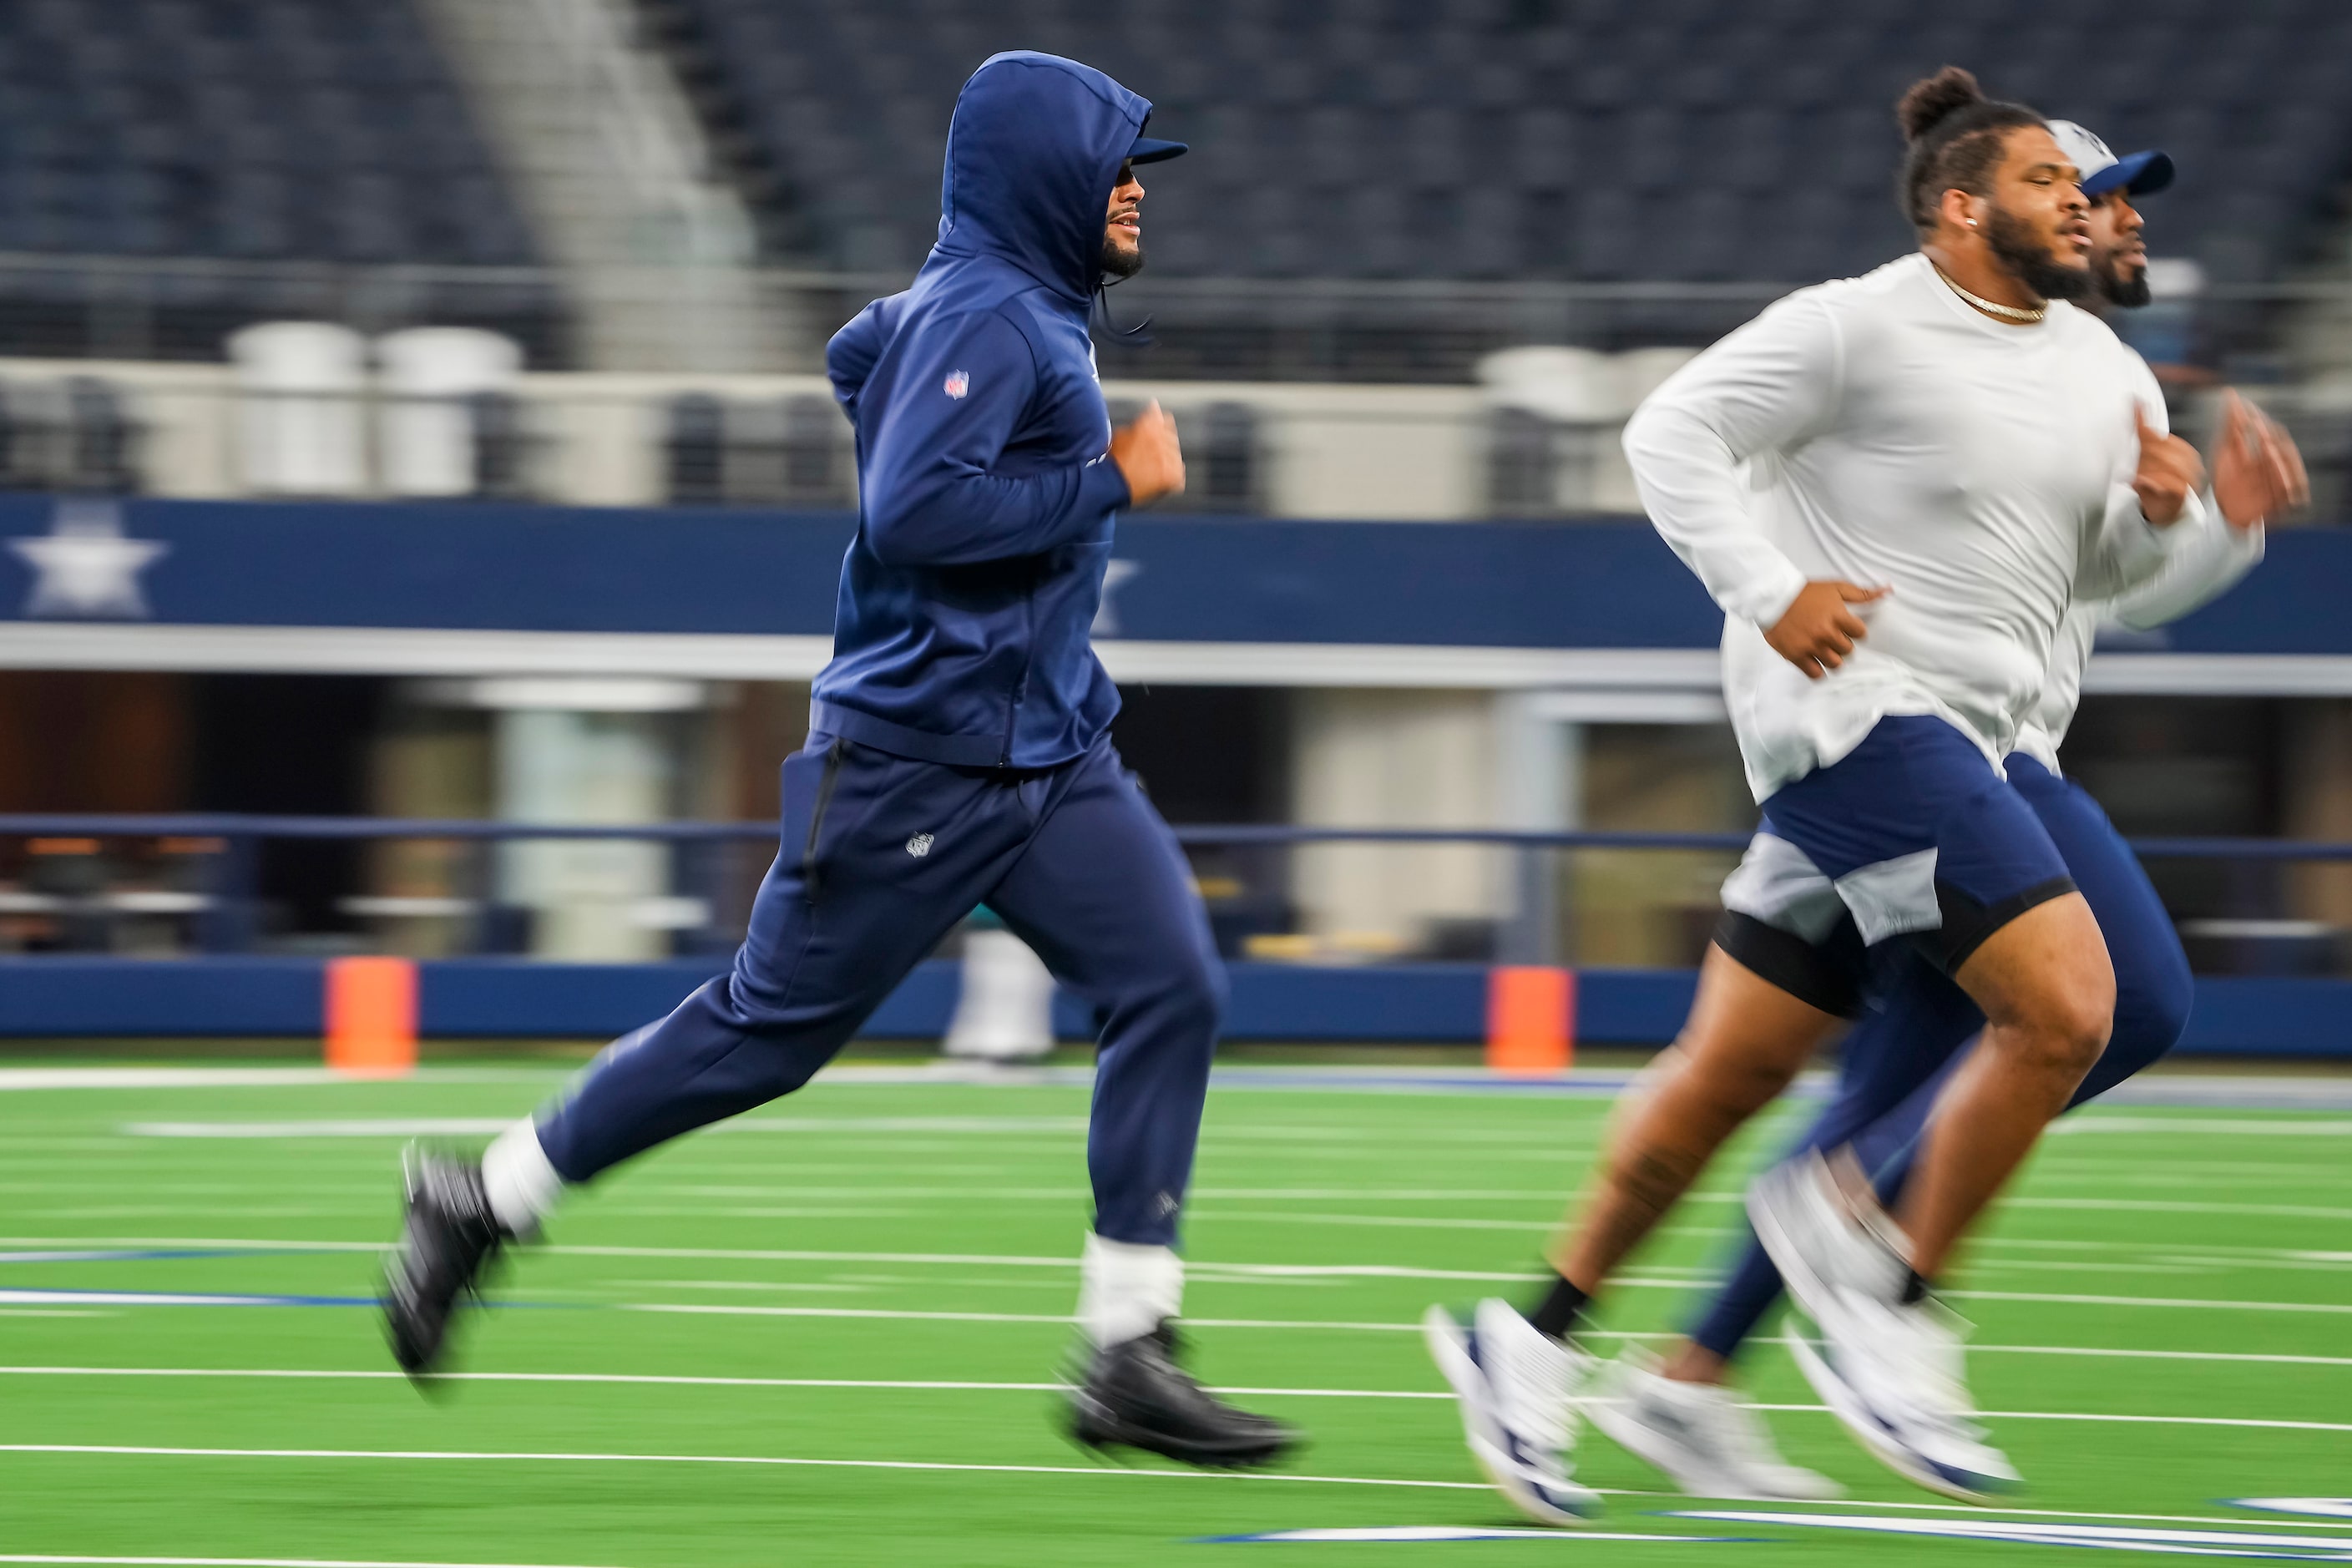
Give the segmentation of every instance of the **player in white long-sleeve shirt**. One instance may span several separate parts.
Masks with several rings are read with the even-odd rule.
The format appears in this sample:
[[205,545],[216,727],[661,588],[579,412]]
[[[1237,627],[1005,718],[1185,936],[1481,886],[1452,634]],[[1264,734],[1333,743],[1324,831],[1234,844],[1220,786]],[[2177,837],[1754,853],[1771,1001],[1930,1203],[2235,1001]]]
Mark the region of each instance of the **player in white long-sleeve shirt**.
[[[1860,947],[1835,889],[1784,841],[1762,835],[1726,889],[1726,909],[1689,1026],[1653,1075],[1654,1089],[1622,1115],[1583,1212],[1559,1239],[1554,1290],[1530,1315],[1573,1328],[1555,1301],[1579,1310],[1734,1131],[1780,1090],[1859,1001]],[[2155,579],[2118,600],[2074,605],[2059,635],[2042,697],[2005,765],[2082,883],[2115,955],[2119,996],[2112,1042],[2074,1097],[2078,1105],[2158,1059],[2179,1035],[2190,989],[2185,956],[2154,889],[2092,799],[2058,775],[2055,751],[2072,720],[2095,628],[2103,620],[2142,629],[2169,622],[2226,590],[2262,557],[2264,517],[2300,503],[2307,488],[2291,439],[2232,395],[2214,458],[2216,505]],[[1601,1373],[1591,1415],[1609,1435],[1696,1493],[1808,1499],[1835,1493],[1827,1479],[1780,1461],[1759,1420],[1726,1388],[1730,1359],[1778,1299],[1778,1273],[1752,1244],[1680,1343],[1660,1358],[1634,1347]],[[1851,1142],[1885,1193],[1898,1187],[1944,1072],[1983,1020],[1948,981],[1916,959],[1882,976],[1873,1008],[1843,1044],[1846,1074],[1801,1147]],[[2135,198],[2168,186],[2173,165],[2160,152],[2118,157],[2082,128],[2060,121],[2052,125],[2093,200],[2095,309],[2147,303],[2146,255]]]
[[[1738,1047],[1743,1041],[1794,1035],[1806,1047],[1819,1038],[1822,1026],[1832,1021],[1828,1014],[1816,1011],[1796,997],[1776,992],[1767,980],[1740,967],[1728,954],[1711,952],[1702,984],[1699,1004],[1685,1034],[1685,1047],[1712,1039],[1730,1042],[1735,1049],[1703,1052],[1696,1060],[1687,1049],[1672,1054],[1663,1066],[1661,1092],[1626,1119],[1618,1132],[1616,1154],[1626,1157],[1614,1159],[1604,1168],[1600,1188],[1580,1234],[1573,1234],[1560,1253],[1560,1273],[1551,1295],[1529,1315],[1548,1334],[1564,1335],[1573,1322],[1589,1289],[1597,1289],[1601,1279],[1685,1187],[1709,1153],[1733,1128],[1786,1081],[1787,1072],[1775,1072],[1770,1051],[1762,1052],[1760,1064],[1755,1052],[1748,1052],[1745,1060]],[[2011,676],[2004,681],[2001,661],[1979,658],[1954,660],[1942,655],[1942,649],[1929,642],[1925,645],[1925,657],[1900,647],[1888,650],[1883,608],[1871,612],[1880,624],[1874,628],[1871,653],[1895,656],[1879,660],[1886,667],[1874,672],[1871,680],[1832,684],[1830,701],[1809,701],[1811,692],[1801,680],[1783,682],[1795,700],[1785,706],[1799,710],[1794,721],[1762,710],[1756,695],[1759,688],[1769,687],[1776,671],[1768,664],[1750,663],[1744,673],[1750,679],[1733,682],[1746,696],[1742,741],[1749,742],[1750,772],[1759,774],[1759,794],[1770,793],[1775,784],[1774,772],[1791,768],[1801,772],[1814,763],[1835,761],[1839,752],[1852,749],[1851,732],[1857,727],[1866,731],[1874,727],[1875,721],[1889,714],[1936,713],[1948,730],[1954,718],[1976,732],[1971,737],[1979,752],[1986,752],[2025,726],[2029,716],[2023,711],[2031,704],[2018,700],[2025,694],[2016,688],[2037,689],[2042,684],[2039,678],[2021,683]],[[2013,547],[2021,521],[2030,531],[2034,504],[2049,500],[2052,475],[2072,479],[2077,498],[2094,493],[2079,468],[2068,468],[2065,454],[2043,452],[2033,455],[2057,459],[2049,468],[2024,475],[2026,496],[2021,504],[2012,504],[2004,511],[2001,497],[1994,496],[1988,506],[1983,497],[1968,493],[1981,487],[1981,473],[1966,475],[1960,484],[1951,484],[1948,469],[1941,478],[1930,477],[1923,489],[1916,488],[1908,495],[1903,494],[1904,476],[1897,470],[1882,489],[1897,492],[1896,504],[1909,508],[1914,515],[1927,515],[1932,524],[1957,513],[1967,522],[1990,523],[1990,531],[1999,534],[2004,526],[2010,531],[2006,539],[1997,538],[1990,548],[2002,565],[1991,571],[1978,570],[1972,585],[1966,559],[1955,569],[1936,576],[1936,570],[1950,563],[1938,559],[1933,545],[1948,537],[1923,530],[1912,540],[1898,540],[1894,555],[1907,565],[1923,569],[1932,588],[1940,592],[1947,601],[1962,600],[1961,610],[1978,612],[1972,629],[1979,646],[1995,643],[2006,636],[2014,644],[2021,620],[2011,606],[2002,603],[2000,592],[1987,595],[1980,591],[1987,577],[1992,578],[1997,591],[2011,585],[2004,578],[2021,559],[2028,566],[2033,564],[2037,555],[2045,568],[2054,555],[2063,555],[2064,541],[2053,547],[2046,534],[2021,551]],[[1764,460],[1751,464],[1748,473],[1731,477],[1747,480],[1750,494],[1769,494],[1773,487],[1785,481],[1793,464],[1787,460],[1789,448],[1804,447],[1837,434],[1833,420],[1824,418],[1822,405],[1841,395],[1840,382],[1853,382],[1854,341],[1871,336],[1877,324],[1864,320],[1860,331],[1849,331],[1851,313],[1841,319],[1837,301],[1823,301],[1817,307],[1804,295],[1778,308],[1784,317],[1794,313],[1800,305],[1829,318],[1835,340],[1824,351],[1821,342],[1790,343],[1786,337],[1727,378],[1737,388],[1733,401],[1746,400],[1741,411],[1769,431],[1772,426],[1776,375],[1789,375],[1789,366],[1819,370],[1817,384],[1825,383],[1832,389],[1827,395],[1815,394],[1813,405],[1791,420],[1786,416],[1784,398],[1780,416],[1784,428],[1779,451],[1765,441],[1754,441],[1740,456],[1759,452]],[[1752,627],[1738,626],[1738,610],[1744,608],[1750,616],[1769,616],[1782,602],[1799,605],[1808,591],[1792,585],[1806,575],[1762,552],[1746,551],[1736,533],[1726,533],[1729,550],[1719,554],[1717,563],[1720,568],[1726,557],[1734,563],[1711,579],[1733,604],[1735,624],[1726,642],[1732,650],[1752,653],[1758,635]],[[1813,454],[1813,476],[1821,490],[1827,490],[1842,477],[1869,479],[1873,462],[1885,460],[1886,451],[1868,451],[1869,435],[1895,430],[1895,438],[1887,444],[1900,452],[1904,440],[1896,422],[1905,411],[1899,405],[1901,395],[1909,392],[1917,401],[1920,389],[1901,387],[1899,381],[1893,386],[1898,397],[1890,401],[1884,396],[1885,382],[1865,395],[1878,400],[1852,423],[1864,428],[1860,439],[1849,433],[1844,441],[1849,449],[1822,457],[1817,448]],[[2081,553],[2095,564],[2091,572],[2077,571],[2076,576],[2091,582],[2112,581],[2132,568],[2127,560],[2136,552],[2144,552],[2148,542],[2143,534],[2136,538],[2127,525],[2137,521],[2123,511],[2112,495],[2105,495],[2095,508],[2080,499],[2075,501],[2077,518],[2083,526]],[[1835,292],[1853,293],[1874,283],[1882,299],[1890,275],[1908,264],[1921,279],[1933,282],[1925,316],[1908,308],[1919,305],[1916,292],[1897,298],[1895,312],[1901,330],[1913,329],[1911,343],[1897,342],[1898,349],[1916,347],[1916,339],[1950,335],[1951,314],[1937,315],[1933,312],[1960,300],[1961,288],[1972,293],[1985,287],[1980,281],[1953,279],[1958,289],[1924,269],[1916,261],[1886,269],[1862,282],[1807,292],[1815,298]],[[1847,563],[1855,560],[1868,562],[1877,558],[1861,552],[1840,555],[1836,524],[1841,520],[1837,507],[1818,504],[1819,489],[1814,496],[1798,495],[1792,505],[1773,515],[1785,523],[1793,516],[1799,554],[1808,546],[1814,548],[1812,573],[1843,571],[1867,581],[1866,569],[1859,570]],[[2076,387],[2104,377],[2111,386],[2118,377],[2127,384],[2123,398],[2142,397],[2155,403],[2153,384],[2133,359],[2102,332],[2075,334],[2074,341],[2105,356],[2093,363],[2094,375],[2067,377],[2067,384]],[[1851,650],[1851,643],[1842,637],[1819,637],[1810,645],[1797,638],[1803,617],[1782,611],[1772,627],[1772,640],[1783,643],[1783,653],[1815,657],[1816,667],[1836,668]],[[2046,251],[2037,260],[2028,243],[2021,243],[2017,214],[1992,216],[1991,225],[2000,244],[1990,247],[2021,271],[2046,275],[2053,263]],[[1483,1304],[1477,1320],[1481,1327],[1495,1330],[1486,1337],[1498,1341],[1511,1340],[1508,1308],[1501,1302]],[[1457,1337],[1441,1313],[1432,1312],[1433,1347],[1439,1352],[1441,1362],[1462,1360],[1450,1341]],[[1988,117],[1979,111],[1978,130],[2020,131],[2040,125],[2038,120],[2021,112],[2012,115],[1993,114],[1992,119],[2008,118],[2012,123],[1996,127],[1982,123]],[[1823,594],[1818,584],[1811,592],[1817,602],[1826,598],[1832,612],[1844,600],[1866,598],[1865,590],[1849,587]],[[2045,656],[2061,655],[2051,644],[2057,639],[2050,617],[2045,616],[2038,626],[2027,625],[2029,635],[2041,637]],[[1932,181],[1939,173],[1929,160],[1914,155],[1911,184],[1917,189],[1922,174]],[[2018,412],[2000,406],[1998,395],[1990,400],[1990,425],[2015,424]],[[1897,584],[1896,599],[1916,603],[1929,595],[1906,594],[1904,579],[1884,570],[1875,574],[1877,581],[1892,581]],[[1640,1135],[1678,1120],[1697,1125],[1671,1129],[1676,1136],[1643,1138]],[[1965,430],[1961,440],[1944,442],[1946,450],[1959,447],[1963,457],[1985,458],[1982,447],[1971,455],[1966,449]],[[2145,488],[2154,489],[2144,465],[2136,465],[2131,474]],[[1802,1472],[1787,1472],[1785,1467],[1750,1467],[1764,1474],[1776,1468],[1784,1475],[1802,1477]],[[1753,584],[1771,584],[1778,579],[1770,592],[1743,592]],[[2048,596],[2063,607],[2071,584]],[[1717,1401],[1717,1414],[1738,1414],[1727,1401]],[[1780,354],[1784,363],[1777,373],[1769,367],[1769,354]],[[1706,482],[1722,479],[1720,472],[1706,472],[1698,489],[1706,489]],[[1951,264],[1952,258],[1931,246],[1930,258]],[[1989,353],[2000,355],[2006,348],[1997,336]],[[1865,538],[1859,542],[1862,552],[1884,543]],[[1979,300],[1996,315],[2002,301]],[[2185,468],[2177,450],[2170,452],[2176,472]],[[1713,488],[1717,499],[1736,487],[1717,484]],[[2032,307],[2011,305],[2011,311],[2030,314]],[[2178,576],[2178,568],[2188,563],[2185,555],[2167,575]],[[2097,150],[2107,164],[2116,162],[2102,147]],[[1465,1413],[1475,1403],[1468,1391],[1465,1394]],[[1661,1103],[1677,1095],[1678,1102],[1671,1110]],[[1998,389],[2000,376],[2008,373],[1994,371],[1990,384]],[[1888,334],[1879,330],[1876,342],[1883,348]],[[1948,153],[1955,137],[1946,139],[1941,152]],[[1809,531],[1808,522],[1825,522],[1828,526]],[[1759,735],[1770,738],[1764,746],[1754,743]],[[1968,602],[1971,586],[1979,590],[1972,604]],[[1811,518],[1806,515],[1807,501],[1815,501]],[[2019,251],[2025,251],[2021,267],[2015,265]],[[1855,664],[1864,668],[1874,661],[1860,658]],[[1760,1484],[1751,1479],[1741,1484],[1751,1488]],[[1991,172],[1980,166],[1974,173],[1979,175]],[[1943,174],[1954,172],[1948,159]],[[2012,657],[2007,667],[2012,670],[2018,662]],[[1790,752],[1798,753],[1793,765],[1789,760]],[[1759,372],[1757,359],[1764,360],[1765,367]],[[1473,1421],[1474,1447],[1478,1433]],[[2095,442],[2099,432],[2092,431],[2089,438]],[[2132,224],[2136,238],[2137,216],[2133,214]],[[1702,552],[1713,542],[1701,542]],[[1982,414],[1988,411],[1981,406],[1970,412]],[[1749,647],[1742,649],[1743,632]],[[1991,439],[1996,442],[2006,438],[1996,434]],[[1565,1482],[1564,1470],[1556,1479]],[[1983,390],[1981,379],[1977,388],[1962,390]],[[1937,494],[1939,484],[1947,493]],[[1751,328],[1750,336],[1762,336]],[[1456,1386],[1466,1386],[1458,1377]],[[1980,165],[1992,161],[1979,158]],[[1933,392],[1924,395],[1931,402]],[[1678,1142],[1696,1148],[1678,1147]],[[2158,458],[2168,455],[2159,448]],[[1900,463],[1890,465],[1899,471]]]
[[2063,302],[2089,289],[2087,207],[2076,167],[2033,110],[1985,100],[1966,73],[1947,71],[1906,98],[1906,195],[1923,249],[1862,279],[1802,291],[1702,355],[1637,412],[1625,443],[1655,525],[1726,608],[1725,688],[1748,776],[1773,829],[1830,878],[1868,945],[1903,937],[1983,1010],[1989,1026],[1944,1099],[1897,1219],[1816,1157],[1769,1174],[1751,1194],[1751,1215],[1795,1299],[1814,1318],[1866,1424],[1950,1489],[1975,1495],[2012,1479],[1969,1421],[1954,1331],[1926,1292],[1959,1236],[2024,1158],[2100,1056],[2111,1030],[2116,983],[2101,931],[2050,835],[1999,768],[2034,709],[2070,603],[2134,588],[2164,564],[2163,530],[2199,515],[2200,465],[2186,444],[2166,435],[2153,379],[2099,320]]

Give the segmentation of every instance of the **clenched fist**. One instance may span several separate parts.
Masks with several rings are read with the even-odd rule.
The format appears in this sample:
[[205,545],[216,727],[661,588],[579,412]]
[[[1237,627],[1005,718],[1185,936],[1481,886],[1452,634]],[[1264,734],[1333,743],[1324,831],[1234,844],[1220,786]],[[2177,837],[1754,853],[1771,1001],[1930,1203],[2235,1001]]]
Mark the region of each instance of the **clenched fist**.
[[1764,633],[1769,645],[1811,679],[1837,668],[1867,634],[1866,626],[1849,605],[1872,602],[1884,596],[1886,589],[1864,587],[1839,580],[1809,581],[1780,618]]
[[2294,441],[2277,423],[2234,391],[2226,394],[2224,415],[2211,465],[2215,498],[2228,525],[2242,531],[2304,505],[2309,499],[2309,480]]
[[1175,420],[1154,400],[1129,424],[1114,431],[1108,454],[1127,481],[1132,505],[1141,507],[1185,489],[1185,475]]
[[2166,435],[2148,423],[2145,410],[2134,403],[2139,444],[2138,465],[2132,482],[2144,518],[2156,528],[2167,528],[2179,520],[2189,496],[2202,487],[2204,464],[2193,447],[2179,437]]

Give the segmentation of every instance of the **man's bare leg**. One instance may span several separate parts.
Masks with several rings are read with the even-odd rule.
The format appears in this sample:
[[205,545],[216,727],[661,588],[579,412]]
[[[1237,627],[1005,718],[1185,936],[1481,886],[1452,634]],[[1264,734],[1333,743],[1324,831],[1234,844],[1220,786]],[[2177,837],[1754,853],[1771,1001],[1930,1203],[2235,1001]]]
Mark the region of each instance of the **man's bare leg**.
[[1896,1217],[1909,1241],[1914,1273],[1931,1279],[1943,1267],[1958,1239],[2029,1156],[2046,1125],[2063,1110],[2105,1047],[2113,1018],[2116,984],[2105,943],[2089,905],[2077,892],[2033,907],[1990,936],[1954,975],[1989,1019],[1982,1039],[1943,1091],[1928,1126],[1916,1172],[1899,1200]]
[[1559,1232],[1548,1254],[1572,1297],[1591,1298],[1685,1194],[1725,1142],[1786,1088],[1841,1019],[1800,1001],[1710,944],[1703,963],[1692,1011],[1674,1046],[1655,1061],[1612,1119],[1608,1148],[1575,1219]]

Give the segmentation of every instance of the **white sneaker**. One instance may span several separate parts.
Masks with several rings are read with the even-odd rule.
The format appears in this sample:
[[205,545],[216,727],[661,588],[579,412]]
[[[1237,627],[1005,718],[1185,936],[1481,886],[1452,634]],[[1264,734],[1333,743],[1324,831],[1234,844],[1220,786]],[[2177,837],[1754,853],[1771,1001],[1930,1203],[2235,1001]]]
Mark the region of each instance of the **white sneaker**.
[[1513,1506],[1531,1520],[1549,1525],[1578,1524],[1599,1511],[1599,1496],[1572,1479],[1570,1455],[1574,1440],[1574,1399],[1596,1364],[1593,1357],[1541,1333],[1507,1302],[1491,1298],[1479,1303],[1467,1329],[1442,1306],[1432,1306],[1423,1317],[1425,1341],[1433,1360],[1456,1394],[1468,1447],[1482,1469]]
[[1962,1321],[1932,1300],[1906,1304],[1900,1300],[1908,1271],[1884,1214],[1855,1212],[1821,1154],[1810,1152],[1765,1173],[1749,1189],[1748,1206],[1759,1238],[1782,1275],[1793,1301],[1819,1327],[1819,1345],[1793,1328],[1789,1340],[1801,1371],[1865,1451],[1916,1484],[1961,1500],[1981,1501],[2018,1485],[2018,1473],[1976,1423],[1965,1380]]
[[1699,1497],[1819,1501],[1841,1498],[1843,1489],[1828,1477],[1786,1463],[1777,1455],[1763,1420],[1727,1388],[1669,1380],[1659,1373],[1656,1357],[1638,1348],[1631,1348],[1599,1372],[1584,1408],[1593,1424],[1622,1447],[1666,1474],[1681,1490]]

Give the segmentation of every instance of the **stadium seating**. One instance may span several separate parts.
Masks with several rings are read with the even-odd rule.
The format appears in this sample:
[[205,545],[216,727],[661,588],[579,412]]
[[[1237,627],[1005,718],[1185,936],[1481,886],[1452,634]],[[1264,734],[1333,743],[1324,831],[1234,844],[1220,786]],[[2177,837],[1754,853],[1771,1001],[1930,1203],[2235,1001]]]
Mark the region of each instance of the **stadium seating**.
[[1889,195],[1899,148],[1889,108],[1906,83],[1948,61],[1969,65],[1995,91],[2087,123],[2122,148],[2160,143],[2177,155],[2185,176],[2149,215],[2158,253],[2194,256],[2222,283],[2271,276],[2311,244],[2351,143],[2352,102],[2336,79],[2352,37],[2352,8],[2336,0],[1948,0],[1924,32],[1919,8],[1892,0],[1164,0],[1148,6],[1030,0],[644,0],[665,22],[708,112],[751,167],[772,245],[834,268],[903,273],[932,239],[942,135],[960,81],[993,49],[1034,46],[1098,62],[1157,101],[1156,131],[1191,141],[1198,155],[1150,179],[1153,275],[1707,281],[1808,279],[1864,270],[1909,243]]
[[[0,8],[0,339],[20,352],[78,352],[86,324],[76,313],[92,296],[92,268],[42,265],[44,257],[152,258],[157,265],[109,271],[118,316],[136,280],[145,341],[127,346],[163,355],[216,355],[227,330],[260,316],[320,314],[319,284],[279,264],[519,266],[535,261],[529,232],[496,175],[457,87],[408,0],[16,0]],[[417,298],[378,304],[406,319],[480,320],[544,339],[515,317],[544,316],[551,306],[527,287],[483,302]]]

